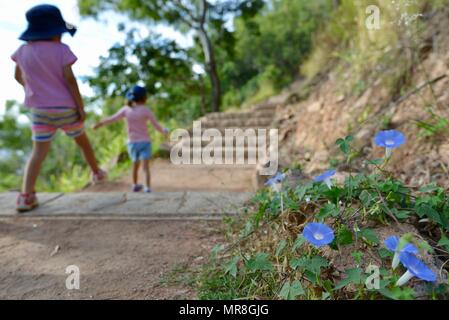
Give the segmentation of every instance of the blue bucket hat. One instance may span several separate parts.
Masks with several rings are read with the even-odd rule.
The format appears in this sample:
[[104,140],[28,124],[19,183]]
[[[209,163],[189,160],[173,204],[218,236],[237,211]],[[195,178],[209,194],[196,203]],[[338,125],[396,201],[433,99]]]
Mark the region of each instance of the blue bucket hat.
[[66,32],[70,33],[73,36],[76,32],[76,27],[68,23],[64,20],[60,11],[56,6],[44,4],[33,7],[26,12],[26,18],[28,22],[28,29],[20,36],[19,40],[30,41],[35,41],[48,39],[52,37],[60,35]]
[[146,97],[147,93],[147,90],[143,87],[137,85],[127,92],[125,96],[128,101],[137,101],[141,100]]

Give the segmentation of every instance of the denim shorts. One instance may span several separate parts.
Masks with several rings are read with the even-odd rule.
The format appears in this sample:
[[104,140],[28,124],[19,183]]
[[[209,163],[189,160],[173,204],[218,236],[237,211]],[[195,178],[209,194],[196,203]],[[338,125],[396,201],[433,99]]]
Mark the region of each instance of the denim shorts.
[[152,147],[151,142],[138,142],[134,143],[128,143],[128,152],[130,157],[133,162],[136,162],[140,160],[148,160],[151,158],[152,152]]

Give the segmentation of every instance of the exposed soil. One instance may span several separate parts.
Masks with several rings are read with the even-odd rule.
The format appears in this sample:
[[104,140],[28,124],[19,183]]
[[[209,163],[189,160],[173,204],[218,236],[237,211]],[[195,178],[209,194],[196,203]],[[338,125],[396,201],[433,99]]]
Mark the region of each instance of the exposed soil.
[[[220,240],[220,222],[165,222],[135,221],[58,221],[19,219],[0,221],[0,299],[191,299],[195,298],[195,293],[189,284],[192,280],[192,270],[207,258],[211,248]],[[66,267],[70,265],[77,265],[80,270],[80,290],[66,290]]]
[[355,135],[354,147],[360,152],[361,159],[375,159],[383,156],[384,150],[375,146],[373,140],[374,134],[385,126],[383,119],[390,119],[387,128],[401,130],[407,137],[406,145],[394,152],[389,169],[410,186],[419,186],[433,182],[437,182],[441,185],[449,189],[448,176],[449,145],[447,139],[447,130],[426,138],[417,123],[421,122],[430,123],[434,122],[427,109],[429,105],[433,106],[435,114],[446,120],[449,116],[447,105],[449,101],[448,87],[449,83],[449,72],[448,33],[441,30],[447,30],[449,23],[449,8],[445,8],[436,13],[427,23],[428,29],[423,36],[425,43],[430,42],[431,46],[411,76],[410,85],[399,98],[393,97],[380,80],[370,84],[362,94],[342,94],[342,79],[352,78],[351,68],[334,68],[318,78],[308,97],[296,103],[287,102],[278,109],[278,118],[280,129],[280,160],[283,165],[296,162],[301,163],[306,174],[313,175],[329,168],[329,159],[339,154],[335,145],[336,140],[349,134]]

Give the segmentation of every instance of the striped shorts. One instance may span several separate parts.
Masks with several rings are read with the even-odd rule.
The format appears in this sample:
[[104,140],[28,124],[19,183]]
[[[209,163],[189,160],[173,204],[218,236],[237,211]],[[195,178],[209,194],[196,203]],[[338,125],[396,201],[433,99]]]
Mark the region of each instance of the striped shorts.
[[84,131],[84,124],[80,121],[78,113],[76,109],[64,107],[55,107],[51,108],[31,108],[31,116],[33,141],[43,142],[50,141],[53,139],[58,129],[64,131],[67,136],[75,138],[81,135]]

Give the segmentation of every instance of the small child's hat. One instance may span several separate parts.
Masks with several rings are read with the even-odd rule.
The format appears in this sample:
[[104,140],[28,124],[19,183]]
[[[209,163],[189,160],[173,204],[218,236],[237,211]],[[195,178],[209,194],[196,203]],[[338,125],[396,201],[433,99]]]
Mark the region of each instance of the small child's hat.
[[143,87],[136,85],[126,93],[126,96],[125,96],[128,101],[138,101],[143,99],[147,94],[147,90]]
[[66,32],[70,33],[73,36],[76,32],[76,27],[68,23],[64,20],[60,11],[56,6],[44,4],[32,7],[31,9],[26,12],[26,18],[28,22],[28,29],[20,36],[19,40],[30,41],[34,41],[48,39],[52,37],[60,35]]

